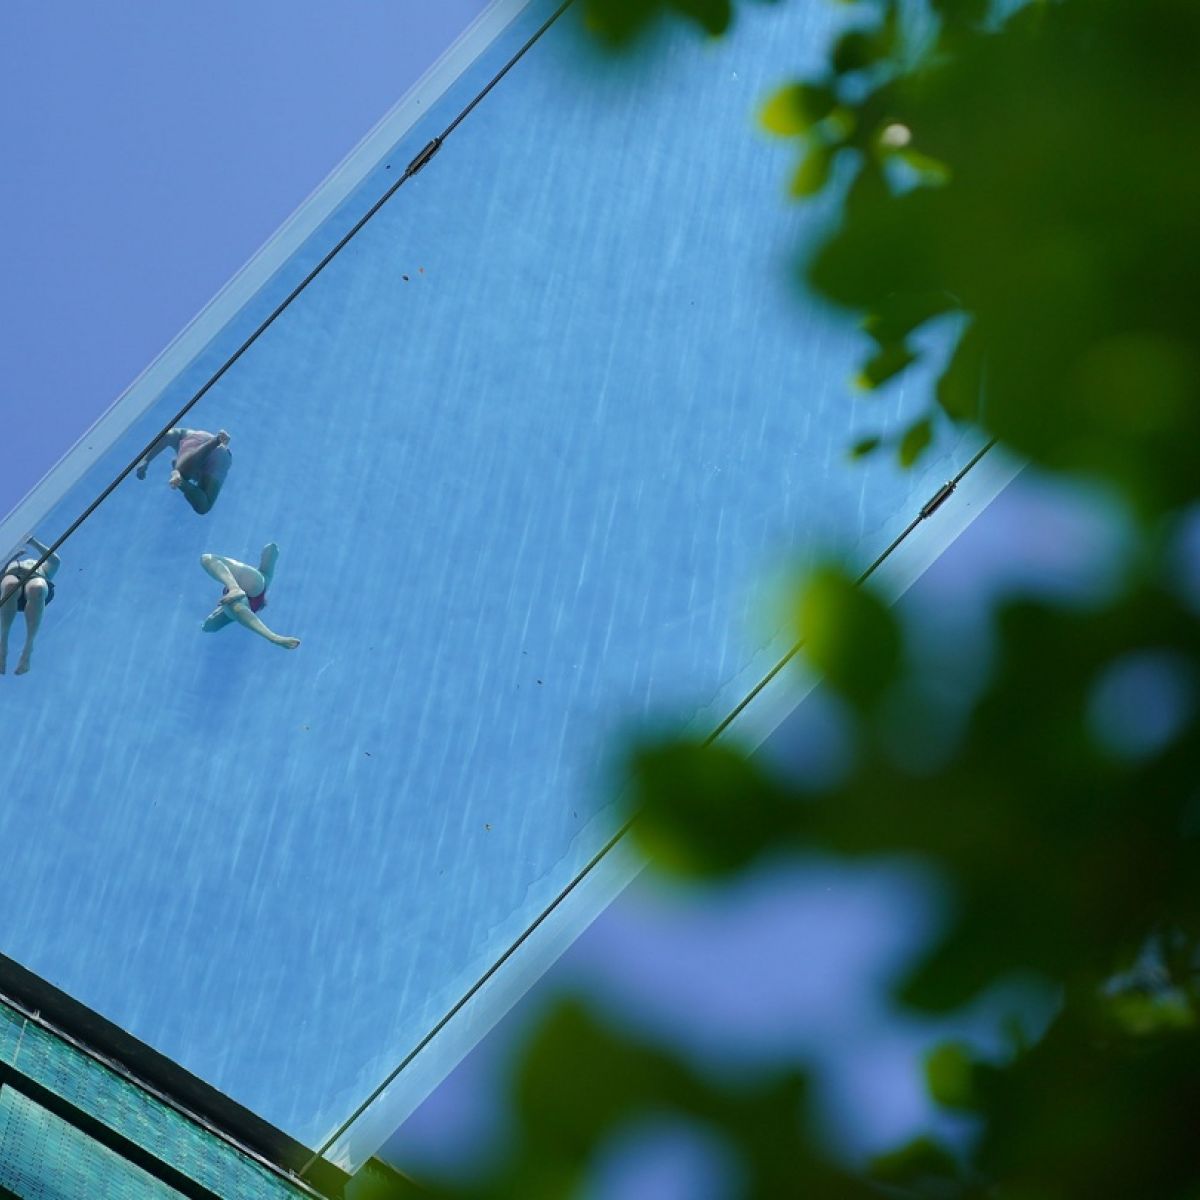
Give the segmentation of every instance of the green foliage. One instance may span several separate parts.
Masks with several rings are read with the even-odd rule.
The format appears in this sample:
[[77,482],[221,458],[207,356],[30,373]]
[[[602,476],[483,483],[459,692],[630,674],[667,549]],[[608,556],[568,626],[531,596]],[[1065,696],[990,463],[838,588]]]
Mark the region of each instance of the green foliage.
[[901,339],[883,345],[865,364],[857,380],[859,386],[866,390],[873,390],[903,371],[916,360],[917,356]]
[[802,1078],[793,1072],[773,1073],[738,1086],[710,1080],[662,1050],[606,1028],[581,1005],[570,1001],[560,1004],[543,1022],[525,1051],[514,1088],[514,1127],[506,1166],[484,1182],[463,1194],[483,1200],[551,1200],[582,1195],[589,1171],[605,1149],[642,1119],[679,1118],[702,1129],[717,1131],[733,1151],[750,1195],[768,1197],[804,1194],[855,1199],[875,1194],[845,1171],[829,1166],[814,1152],[805,1131],[806,1090]]
[[969,1049],[958,1043],[944,1043],[936,1048],[927,1056],[925,1065],[928,1089],[933,1098],[945,1107],[967,1109],[975,1107],[977,1103],[974,1088],[974,1067]]
[[796,612],[796,630],[804,655],[833,688],[859,703],[866,704],[874,700],[895,677],[900,653],[900,635],[894,618],[882,602],[870,592],[856,587],[854,581],[836,569],[824,568],[813,572],[799,595]]
[[[818,569],[798,592],[794,616],[804,655],[842,697],[854,732],[855,761],[838,780],[798,792],[727,743],[660,742],[635,749],[630,762],[633,833],[662,866],[699,884],[720,884],[763,856],[794,852],[917,858],[938,874],[951,898],[943,932],[897,981],[895,999],[922,1011],[951,1012],[1005,979],[1033,977],[1056,989],[1061,1005],[1049,1031],[984,1063],[958,1044],[931,1053],[926,1080],[936,1101],[977,1121],[978,1137],[954,1155],[927,1136],[895,1150],[852,1179],[802,1134],[803,1087],[795,1075],[745,1077],[736,1086],[702,1078],[668,1054],[601,1028],[578,1007],[559,1012],[530,1047],[517,1087],[518,1131],[507,1166],[480,1195],[579,1196],[590,1162],[613,1134],[648,1113],[670,1111],[715,1130],[747,1169],[751,1195],[1046,1198],[1200,1196],[1194,1124],[1200,1105],[1200,719],[1194,703],[1168,738],[1137,753],[1114,754],[1092,720],[1097,685],[1131,652],[1165,653],[1194,687],[1200,680],[1200,623],[1171,585],[1168,530],[1200,497],[1200,159],[1194,147],[1200,123],[1200,7],[1191,0],[1033,0],[999,21],[985,0],[931,0],[937,31],[920,46],[906,43],[898,0],[873,0],[831,49],[826,70],[767,99],[762,125],[796,143],[800,165],[792,191],[803,197],[845,180],[839,220],[804,264],[810,288],[859,318],[873,341],[860,380],[876,388],[908,369],[914,335],[934,319],[957,318],[958,341],[927,405],[894,448],[905,465],[917,461],[938,421],[972,422],[1045,468],[1100,479],[1121,497],[1142,536],[1121,591],[1086,610],[1011,597],[994,613],[995,665],[969,712],[950,731],[916,675],[899,626],[874,596],[831,567]],[[589,0],[591,20],[609,40],[624,40],[671,7],[715,34],[732,18],[729,2]],[[851,449],[860,458],[882,444],[866,436]]]
[[795,198],[802,198],[815,195],[824,188],[831,172],[834,154],[832,149],[824,141],[811,137],[804,156],[794,174],[789,189],[791,195]]
[[879,1156],[870,1164],[869,1178],[886,1185],[902,1188],[909,1192],[935,1196],[956,1194],[959,1175],[958,1163],[930,1137],[920,1137],[902,1147],[887,1154]]
[[772,96],[762,110],[760,120],[766,130],[778,136],[801,136],[806,134],[819,122],[831,114],[836,104],[836,95],[832,88],[814,84],[800,83],[783,88]]
[[726,31],[733,17],[733,0],[585,0],[584,17],[587,28],[603,42],[618,46],[628,43],[664,14],[671,13],[689,18],[711,35],[718,35]]
[[[634,787],[635,834],[642,847],[662,870],[689,877],[721,876],[740,870],[756,858],[771,841],[783,818],[779,807],[787,802],[781,790],[743,753],[725,744],[673,742],[638,748],[629,767]],[[729,805],[730,796],[742,797],[734,814]]]
[[905,431],[899,446],[899,459],[902,466],[907,467],[914,465],[933,440],[932,418],[926,417],[916,421]]
[[[976,354],[987,363],[986,402],[979,420],[1009,445],[1048,467],[1105,473],[1138,505],[1169,506],[1189,497],[1189,446],[1200,432],[1200,361],[1196,350],[1197,294],[1190,284],[1200,266],[1195,224],[1200,202],[1200,169],[1192,141],[1200,109],[1196,75],[1181,47],[1200,45],[1200,9],[1181,0],[1065,0],[1027,5],[994,31],[982,23],[980,3],[939,3],[949,20],[933,50],[906,67],[898,59],[864,97],[838,96],[855,115],[858,132],[842,152],[854,155],[851,195],[841,226],[812,257],[807,274],[816,290],[858,312],[876,313],[929,293],[954,297],[955,307],[971,317]],[[976,390],[954,379],[937,397],[947,413],[972,417]],[[898,190],[880,170],[896,159],[917,170],[917,186]],[[977,371],[975,363],[960,361],[960,373]]]
[[1115,1036],[1101,1009],[1080,1011],[1084,1006],[1066,1013],[1037,1044],[1006,1069],[985,1068],[978,1071],[983,1110],[988,1117],[974,1158],[982,1175],[1007,1181],[1005,1195],[1148,1197],[1189,1197],[1197,1194],[1198,1173],[1193,1120],[1200,1097],[1200,1038],[1168,1031],[1132,1041]]

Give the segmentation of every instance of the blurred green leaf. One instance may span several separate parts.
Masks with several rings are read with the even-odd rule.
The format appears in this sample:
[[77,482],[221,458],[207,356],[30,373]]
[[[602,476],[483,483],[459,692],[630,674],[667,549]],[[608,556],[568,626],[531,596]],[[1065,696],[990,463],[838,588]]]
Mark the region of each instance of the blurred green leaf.
[[870,704],[896,676],[900,658],[900,635],[893,616],[874,594],[855,585],[854,581],[838,569],[824,568],[811,574],[802,590],[797,603],[796,626],[804,655],[823,675],[830,685],[859,705]]
[[1108,1004],[1115,1021],[1128,1033],[1134,1036],[1142,1036],[1195,1029],[1197,1022],[1197,1015],[1185,998],[1179,994],[1156,995],[1137,992],[1115,995]]
[[942,17],[957,23],[981,24],[988,15],[991,7],[991,0],[931,0],[932,7]]
[[925,1058],[925,1069],[927,1084],[931,1097],[944,1107],[956,1109],[972,1109],[978,1104],[974,1092],[974,1064],[969,1048],[960,1043],[949,1042],[936,1047]]
[[954,310],[956,306],[952,298],[944,293],[924,293],[920,294],[896,294],[882,299],[875,309],[867,314],[862,323],[864,330],[883,347],[902,342],[917,329],[933,318]]
[[913,423],[901,438],[899,449],[899,461],[904,468],[912,467],[932,442],[933,438],[932,420],[926,416]]
[[1019,1183],[1026,1195],[1144,1197],[1194,1197],[1200,1180],[1194,1137],[1195,1114],[1200,1103],[1200,1041],[1193,1035],[1170,1034],[1123,1043],[1101,1035],[1090,1019],[1091,1011],[1084,1004],[1065,1012],[1044,1038],[1006,1070],[989,1070],[980,1081],[989,1116],[974,1159],[987,1177]]
[[862,458],[874,452],[881,444],[881,438],[876,435],[865,437],[860,439],[854,443],[851,449],[851,457],[856,458]]
[[728,28],[732,20],[733,10],[732,0],[669,0],[674,8],[700,25],[710,34],[716,36],[724,33]]
[[806,197],[814,195],[822,189],[829,179],[833,158],[833,151],[823,140],[813,138],[808,141],[806,152],[791,181],[790,192],[793,197]]
[[698,25],[712,36],[722,35],[729,27],[733,16],[733,0],[586,0],[584,8],[584,21],[586,28],[603,41],[616,46],[624,45],[634,39],[660,16],[669,13],[683,17]]
[[721,743],[710,744],[679,742],[642,747],[635,752],[631,765],[634,811],[638,816],[633,830],[640,845],[661,869],[684,875],[719,875],[742,869],[773,842],[782,820],[781,807],[788,803],[778,788],[744,752]]
[[807,134],[812,126],[829,115],[835,107],[837,97],[829,87],[807,83],[797,83],[778,90],[769,99],[761,111],[760,121],[764,129],[779,136],[792,137]]
[[509,1164],[480,1195],[494,1198],[578,1196],[587,1169],[615,1134],[636,1127],[638,1121],[672,1115],[721,1132],[723,1142],[735,1153],[751,1196],[786,1196],[796,1191],[858,1200],[874,1194],[847,1172],[826,1162],[805,1136],[806,1089],[802,1077],[791,1071],[773,1071],[734,1088],[711,1082],[669,1052],[607,1028],[578,1003],[569,1000],[556,1007],[540,1025],[520,1064],[514,1095],[517,1123]]
[[437,1187],[420,1185],[378,1159],[370,1159],[354,1175],[344,1191],[345,1200],[440,1200],[450,1194]]
[[925,184],[931,186],[941,186],[949,182],[952,176],[952,171],[948,164],[910,147],[895,150],[895,156],[909,167],[920,179]]
[[959,1168],[953,1157],[940,1145],[928,1137],[919,1137],[899,1148],[874,1158],[869,1167],[869,1175],[882,1183],[914,1190],[919,1194],[927,1194],[925,1190],[931,1184],[936,1187],[959,1178]]
[[902,372],[917,359],[918,355],[902,342],[897,342],[882,347],[866,362],[856,379],[857,386],[864,390],[873,390]]
[[981,339],[973,326],[967,329],[960,338],[950,362],[936,385],[936,399],[942,410],[955,421],[968,421],[979,417],[983,383],[983,367]]
[[880,59],[885,51],[875,30],[861,29],[852,29],[841,35],[834,46],[831,58],[833,69],[839,74],[845,74],[871,66]]

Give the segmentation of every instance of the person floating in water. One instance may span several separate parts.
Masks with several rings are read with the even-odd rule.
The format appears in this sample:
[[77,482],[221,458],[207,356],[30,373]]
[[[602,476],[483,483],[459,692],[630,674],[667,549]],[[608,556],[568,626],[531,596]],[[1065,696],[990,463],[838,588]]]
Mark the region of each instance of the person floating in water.
[[33,645],[45,608],[54,597],[53,577],[61,564],[57,554],[51,554],[41,566],[36,566],[39,557],[48,554],[48,547],[30,536],[25,542],[37,552],[36,558],[17,551],[0,570],[0,674],[6,673],[9,632],[17,614],[24,612],[27,636],[14,674],[21,675],[29,672]]
[[215,434],[176,426],[161,436],[136,467],[137,478],[144,480],[150,461],[169,448],[176,451],[169,486],[181,491],[194,511],[201,515],[207,514],[215,503],[232,464],[232,454],[228,448],[229,434],[222,429]]
[[201,565],[223,588],[222,600],[201,626],[204,632],[215,632],[235,621],[273,643],[288,649],[300,646],[300,638],[281,636],[270,630],[257,615],[266,604],[266,592],[272,580],[279,553],[278,545],[271,543],[263,548],[258,569],[228,557],[209,554],[201,555]]

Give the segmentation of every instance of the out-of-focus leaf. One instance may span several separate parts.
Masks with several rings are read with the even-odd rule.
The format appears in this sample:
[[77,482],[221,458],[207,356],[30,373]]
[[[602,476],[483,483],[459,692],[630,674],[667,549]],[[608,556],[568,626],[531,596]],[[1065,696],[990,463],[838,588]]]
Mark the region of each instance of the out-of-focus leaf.
[[772,844],[784,819],[780,807],[786,803],[778,787],[746,755],[727,745],[677,742],[640,748],[633,757],[630,774],[633,783],[634,833],[639,843],[660,868],[683,875],[718,875],[741,869]]
[[900,442],[899,451],[899,462],[906,468],[913,466],[933,440],[932,419],[925,417],[915,422],[908,428]]
[[941,186],[949,182],[952,176],[952,171],[948,164],[910,147],[895,151],[895,157],[905,163],[924,184],[931,186]]
[[812,126],[829,115],[835,107],[836,97],[833,91],[826,86],[807,83],[797,83],[778,90],[769,99],[761,111],[760,122],[766,130],[777,135],[786,137],[806,135]]
[[[916,1190],[924,1195],[926,1187],[957,1180],[959,1176],[958,1166],[953,1157],[940,1145],[929,1137],[918,1137],[898,1149],[873,1158],[869,1170],[871,1177],[885,1184]],[[932,1194],[941,1194],[940,1190]]]
[[939,405],[946,414],[956,421],[972,420],[978,416],[982,397],[983,375],[982,345],[978,331],[974,325],[967,328],[960,338],[950,362],[937,383],[936,398]]
[[1128,1033],[1137,1036],[1195,1029],[1197,1025],[1197,1016],[1184,997],[1178,994],[1154,995],[1138,992],[1131,992],[1114,996],[1108,1003],[1114,1020]]
[[861,705],[870,704],[895,677],[900,659],[900,635],[892,614],[874,594],[858,586],[841,571],[826,567],[813,573],[802,590],[798,601],[796,624],[804,655],[825,677],[830,685],[856,703]]
[[675,1116],[721,1131],[724,1143],[735,1154],[750,1195],[775,1197],[796,1193],[863,1200],[875,1194],[843,1170],[824,1162],[805,1137],[806,1092],[803,1079],[794,1072],[774,1072],[735,1088],[712,1084],[670,1053],[605,1028],[576,1002],[565,1002],[546,1017],[522,1059],[515,1091],[517,1124],[508,1167],[481,1196],[494,1198],[579,1196],[585,1169],[615,1133],[635,1128],[639,1119]]
[[858,128],[858,120],[855,108],[839,104],[834,107],[824,121],[823,132],[831,146],[838,147],[852,144]]
[[[868,159],[860,163],[847,191],[844,206],[847,217],[856,212],[876,210],[890,195],[888,184],[877,162],[872,159]],[[814,264],[806,264],[806,271],[811,274]]]
[[945,19],[958,23],[979,24],[987,17],[991,6],[991,0],[931,0],[932,8]]
[[732,0],[670,0],[671,5],[685,16],[690,18],[699,24],[710,34],[716,36],[724,33],[731,23],[733,12]]
[[887,53],[887,43],[882,39],[878,29],[852,29],[842,34],[835,43],[831,56],[831,65],[838,74],[846,74],[872,66]]
[[944,293],[890,295],[863,319],[863,329],[883,347],[902,341],[922,325],[933,318],[954,310],[957,306],[953,299]]
[[894,51],[897,45],[898,25],[896,9],[894,4],[886,3],[880,6],[881,19],[873,26],[850,29],[837,38],[830,53],[830,64],[837,74],[846,74],[869,68],[887,59]]
[[974,1064],[969,1049],[960,1043],[948,1042],[936,1047],[925,1058],[925,1069],[927,1084],[931,1097],[944,1107],[956,1109],[970,1109],[976,1107],[977,1101],[974,1092]]
[[1093,1024],[1085,1004],[1068,1009],[1043,1039],[1007,1069],[981,1072],[979,1081],[988,1116],[974,1160],[986,1177],[1021,1185],[996,1189],[1001,1194],[1074,1197],[1093,1196],[1189,1197],[1195,1194],[1198,1177],[1194,1134],[1195,1114],[1200,1108],[1200,1040],[1193,1034],[1172,1033],[1116,1043]]
[[865,364],[856,378],[856,385],[864,390],[873,390],[900,373],[917,360],[918,356],[902,341],[881,347]]
[[877,162],[862,163],[846,197],[847,222],[825,240],[807,266],[807,279],[814,288],[836,302],[859,311],[871,311],[893,294],[917,294],[947,290],[937,264],[936,248],[941,239],[939,209],[948,190],[920,188],[893,196]]
[[628,43],[664,13],[670,11],[697,24],[710,34],[719,35],[725,32],[731,23],[733,12],[732,0],[587,0],[584,12],[584,21],[586,28],[602,40],[616,46]]
[[852,458],[857,459],[865,457],[874,452],[881,444],[881,438],[877,435],[873,435],[862,438],[855,442],[851,448],[850,454]]
[[662,4],[643,0],[586,0],[583,12],[583,19],[587,30],[603,42],[618,46],[631,40],[662,11]]
[[377,1159],[371,1159],[355,1174],[345,1188],[345,1200],[442,1200],[454,1194],[434,1185],[419,1184]]
[[833,157],[833,151],[824,141],[818,138],[809,139],[804,157],[791,182],[790,192],[793,197],[805,197],[814,195],[824,187],[829,178]]

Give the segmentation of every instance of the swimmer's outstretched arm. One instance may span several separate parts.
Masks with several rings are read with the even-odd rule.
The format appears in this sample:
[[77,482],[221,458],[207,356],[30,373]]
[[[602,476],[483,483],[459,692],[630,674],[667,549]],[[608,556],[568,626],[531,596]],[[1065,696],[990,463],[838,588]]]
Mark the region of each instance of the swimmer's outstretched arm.
[[[61,561],[57,553],[52,553],[47,557],[42,569],[47,578],[52,578],[61,565]],[[39,557],[48,553],[49,547],[30,535],[26,539],[26,543],[38,551]]]
[[139,479],[145,479],[148,466],[153,459],[168,449],[173,449],[177,450],[182,437],[186,431],[182,428],[176,427],[163,434],[140,461],[136,470],[136,474]]

